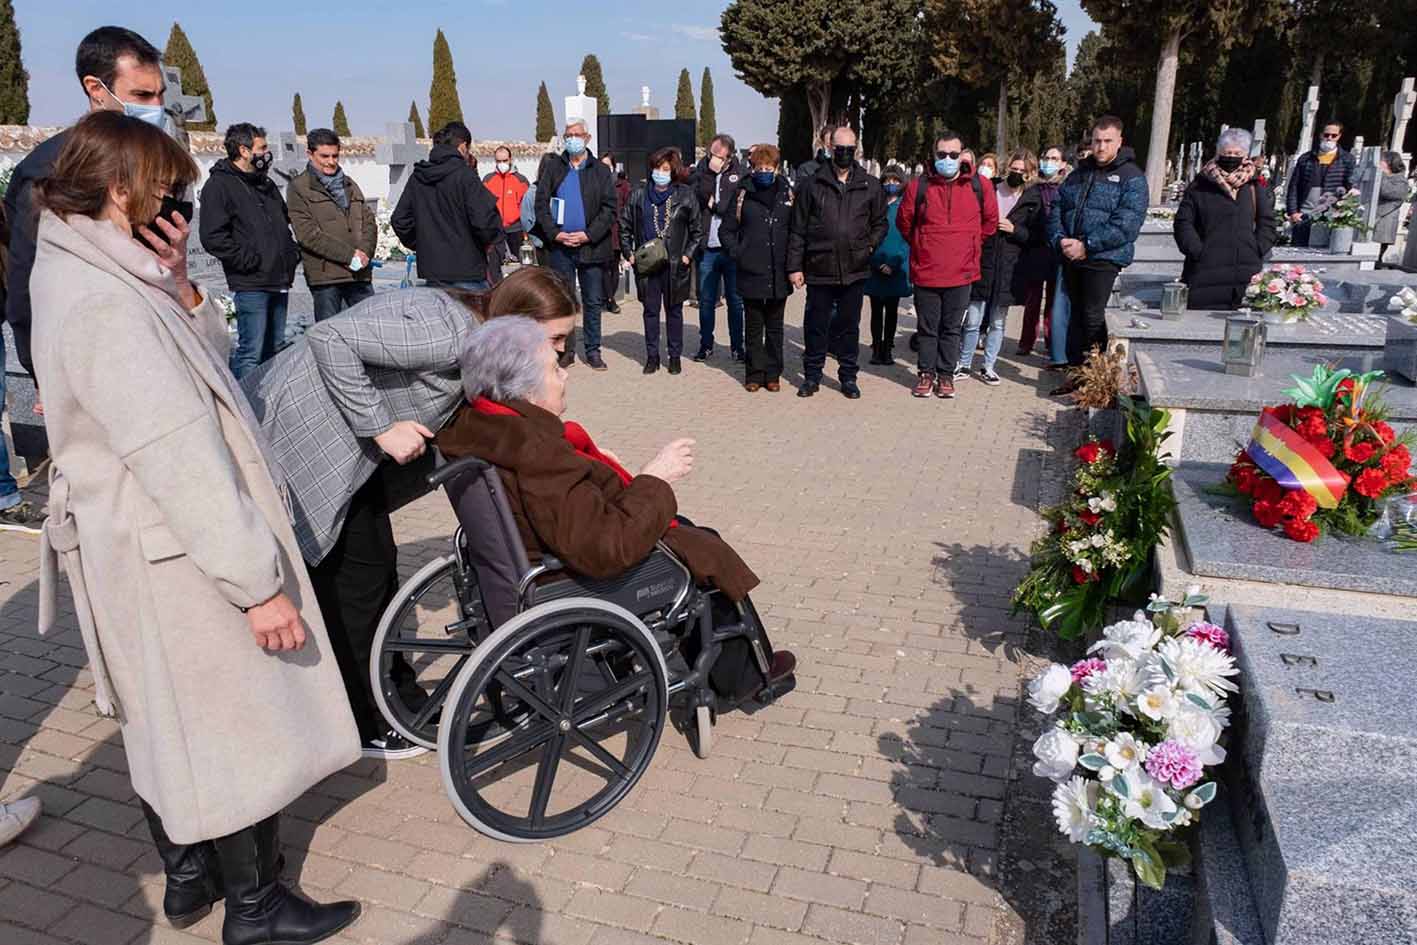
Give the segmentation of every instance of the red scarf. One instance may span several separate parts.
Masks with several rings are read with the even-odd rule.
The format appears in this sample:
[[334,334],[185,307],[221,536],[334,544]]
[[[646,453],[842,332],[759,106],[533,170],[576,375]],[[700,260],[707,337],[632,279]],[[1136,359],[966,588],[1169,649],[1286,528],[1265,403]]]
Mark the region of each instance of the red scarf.
[[[563,423],[563,437],[574,449],[577,454],[604,465],[613,470],[624,485],[628,485],[633,477],[629,472],[597,448],[587,431],[577,423],[569,421]],[[478,396],[472,403],[473,408],[482,414],[506,416],[520,416],[516,410],[482,396]]]

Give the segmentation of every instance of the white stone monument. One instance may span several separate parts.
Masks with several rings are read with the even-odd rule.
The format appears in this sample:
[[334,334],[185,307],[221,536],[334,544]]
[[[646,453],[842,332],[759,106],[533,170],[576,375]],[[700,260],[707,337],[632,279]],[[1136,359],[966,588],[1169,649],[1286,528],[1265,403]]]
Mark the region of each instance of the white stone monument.
[[579,120],[585,122],[587,130],[593,135],[597,132],[598,100],[585,94],[587,85],[584,75],[577,75],[577,82],[578,93],[573,96],[567,96],[564,100],[564,107],[565,123],[569,124],[573,121]]
[[641,87],[641,104],[632,111],[636,114],[640,114],[646,117],[647,120],[658,120],[660,116],[660,110],[650,104],[651,91],[650,86],[646,85]]
[[1393,107],[1394,126],[1388,150],[1402,152],[1408,124],[1417,103],[1417,81],[1412,77],[1405,77],[1400,89],[1394,100]]
[[1302,124],[1299,138],[1294,154],[1293,160],[1312,149],[1314,141],[1315,125],[1319,104],[1319,86],[1310,84],[1307,95],[1302,107]]
[[396,206],[415,162],[428,158],[429,148],[417,142],[412,122],[386,124],[387,137],[375,147],[375,161],[389,166],[389,189],[388,206]]
[[1252,131],[1252,143],[1250,153],[1251,157],[1256,157],[1265,153],[1266,127],[1266,119],[1260,118],[1255,120]]

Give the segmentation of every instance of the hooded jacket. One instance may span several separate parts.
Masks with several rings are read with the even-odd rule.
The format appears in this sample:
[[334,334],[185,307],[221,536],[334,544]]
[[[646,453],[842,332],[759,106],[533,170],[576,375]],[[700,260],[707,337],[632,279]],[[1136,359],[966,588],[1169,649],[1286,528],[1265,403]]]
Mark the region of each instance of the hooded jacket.
[[[721,171],[716,174],[710,169],[708,156],[698,162],[690,174],[688,184],[696,192],[704,222],[704,238],[701,249],[718,248],[710,246],[726,213],[736,205],[737,192],[746,175],[736,155],[730,155]],[[719,223],[715,227],[715,217]]]
[[[947,179],[932,170],[911,182],[903,193],[896,225],[910,247],[909,271],[914,286],[939,289],[971,285],[980,278],[983,242],[998,230],[998,206],[992,182],[983,178],[973,180],[973,168],[965,163],[955,178]],[[919,200],[920,188],[925,188],[923,201]]]
[[291,287],[300,257],[299,249],[292,235],[287,207],[279,189],[267,174],[243,172],[228,159],[221,159],[214,165],[201,193],[198,221],[201,246],[222,263],[228,287],[232,291],[283,291]]
[[487,280],[487,250],[504,235],[496,200],[455,146],[440,145],[433,148],[428,159],[417,163],[390,221],[401,242],[416,253],[418,274],[422,279],[435,282],[478,282]]
[[796,193],[788,243],[787,268],[789,273],[802,272],[808,285],[844,286],[865,280],[869,274],[869,260],[876,247],[885,239],[887,225],[885,196],[879,180],[854,162],[845,183],[839,182],[834,165],[825,165]]
[[9,257],[6,263],[5,294],[0,311],[11,326],[19,361],[30,374],[34,374],[30,350],[31,309],[29,282],[36,252],[37,218],[32,202],[32,185],[35,180],[48,176],[68,136],[65,130],[44,141],[14,168],[4,199],[4,215],[9,225],[8,249]]
[[1063,181],[1049,211],[1048,242],[1053,249],[1061,251],[1060,243],[1063,238],[1079,239],[1084,243],[1088,260],[1109,263],[1122,267],[1130,265],[1134,257],[1134,246],[1144,220],[1149,200],[1149,191],[1144,173],[1135,161],[1135,152],[1124,145],[1110,164],[1100,167],[1094,157],[1088,157]]

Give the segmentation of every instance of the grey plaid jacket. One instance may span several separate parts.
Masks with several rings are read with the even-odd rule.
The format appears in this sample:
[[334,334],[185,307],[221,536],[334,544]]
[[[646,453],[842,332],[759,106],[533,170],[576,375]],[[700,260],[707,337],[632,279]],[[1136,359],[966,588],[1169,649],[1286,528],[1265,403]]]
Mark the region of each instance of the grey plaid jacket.
[[318,564],[336,543],[353,494],[369,480],[385,457],[372,439],[398,421],[417,421],[436,432],[448,421],[463,398],[459,357],[476,322],[472,313],[438,289],[416,288],[381,293],[311,328],[300,341],[241,380],[285,482],[293,527],[307,563]]

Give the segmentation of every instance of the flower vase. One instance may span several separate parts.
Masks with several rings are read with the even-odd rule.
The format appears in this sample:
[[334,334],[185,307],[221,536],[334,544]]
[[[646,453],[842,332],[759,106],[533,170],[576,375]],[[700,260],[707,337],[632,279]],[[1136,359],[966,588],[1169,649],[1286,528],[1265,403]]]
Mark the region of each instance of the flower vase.
[[1291,328],[1299,322],[1299,318],[1293,314],[1281,311],[1266,310],[1260,313],[1263,320],[1269,328],[1271,335],[1277,329],[1281,331]]
[[1350,253],[1354,243],[1356,232],[1355,228],[1346,226],[1330,229],[1329,250],[1332,254],[1345,255]]
[[1308,247],[1316,249],[1326,249],[1330,246],[1331,231],[1327,224],[1316,222],[1311,225],[1309,236]]

